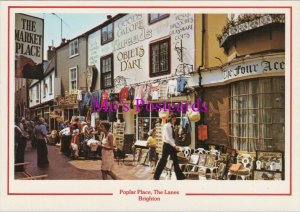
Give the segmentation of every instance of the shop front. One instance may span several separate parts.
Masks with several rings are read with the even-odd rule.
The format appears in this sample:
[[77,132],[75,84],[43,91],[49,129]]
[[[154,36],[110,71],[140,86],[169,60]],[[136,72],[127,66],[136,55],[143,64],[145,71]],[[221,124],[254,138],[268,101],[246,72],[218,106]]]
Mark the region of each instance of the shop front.
[[275,54],[266,54],[243,58],[224,65],[220,70],[215,70],[203,73],[204,78],[205,94],[209,109],[207,116],[205,117],[205,121],[208,125],[208,143],[225,145],[241,151],[254,152],[257,150],[272,151],[285,151],[285,69],[284,54],[280,53]]

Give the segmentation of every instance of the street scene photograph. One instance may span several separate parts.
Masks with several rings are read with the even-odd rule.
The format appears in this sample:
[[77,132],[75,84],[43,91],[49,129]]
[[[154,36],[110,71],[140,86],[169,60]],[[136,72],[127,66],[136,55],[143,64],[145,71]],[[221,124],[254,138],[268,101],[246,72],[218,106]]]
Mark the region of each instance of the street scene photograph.
[[286,100],[285,59],[286,37],[285,14],[254,13],[108,13],[54,13],[15,13],[14,33],[12,37],[15,44],[11,51],[15,69],[14,86],[14,135],[10,144],[14,152],[13,168],[15,180],[198,180],[233,180],[241,182],[262,180],[281,181],[288,179],[285,167],[290,164],[285,159],[288,150],[285,129]]

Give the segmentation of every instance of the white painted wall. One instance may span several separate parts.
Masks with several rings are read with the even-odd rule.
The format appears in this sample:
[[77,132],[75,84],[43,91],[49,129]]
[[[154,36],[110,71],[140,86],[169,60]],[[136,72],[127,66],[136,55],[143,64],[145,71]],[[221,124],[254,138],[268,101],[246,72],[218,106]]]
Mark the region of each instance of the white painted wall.
[[[33,86],[32,85],[29,89],[29,96],[30,98],[29,107],[32,107],[42,103],[44,103],[54,99],[56,96],[61,94],[61,85],[60,80],[59,78],[55,78],[55,72],[53,71],[43,79]],[[40,96],[41,97],[37,98],[36,93],[36,91],[37,87],[40,91]],[[52,76],[52,93],[50,90],[50,76]],[[45,89],[44,84],[44,79],[47,86]],[[46,91],[44,96],[44,90]]]
[[[150,44],[163,39],[170,37],[171,61],[171,74],[175,74],[175,70],[181,68],[183,63],[190,65],[192,71],[195,71],[194,62],[195,49],[194,34],[194,14],[170,14],[170,16],[153,24],[148,24],[148,14],[129,14],[114,22],[114,39],[113,41],[102,46],[101,43],[101,35],[100,30],[88,36],[88,65],[94,65],[97,67],[100,77],[100,58],[106,55],[113,53],[114,57],[114,78],[121,76],[125,77],[127,85],[144,81],[152,80],[166,77],[167,75],[150,78],[149,74],[150,64]],[[175,48],[179,46],[182,40],[183,54],[183,58],[182,63],[179,59],[179,55]],[[96,90],[100,88],[100,80],[97,80]]]
[[29,90],[29,106],[30,108],[40,104],[41,103],[41,99],[39,95],[38,97],[36,94],[36,91],[37,89],[40,90],[40,82],[37,82],[37,83],[30,87]]

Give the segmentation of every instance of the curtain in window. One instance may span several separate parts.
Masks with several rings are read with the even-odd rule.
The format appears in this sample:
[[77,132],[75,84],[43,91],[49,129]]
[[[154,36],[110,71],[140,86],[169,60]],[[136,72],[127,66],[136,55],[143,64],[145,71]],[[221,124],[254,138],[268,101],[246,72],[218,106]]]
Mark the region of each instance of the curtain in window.
[[233,148],[245,151],[266,150],[284,150],[284,92],[285,92],[284,85],[284,77],[276,77],[274,78],[264,78],[239,82],[231,84],[231,106],[230,113],[231,143]]

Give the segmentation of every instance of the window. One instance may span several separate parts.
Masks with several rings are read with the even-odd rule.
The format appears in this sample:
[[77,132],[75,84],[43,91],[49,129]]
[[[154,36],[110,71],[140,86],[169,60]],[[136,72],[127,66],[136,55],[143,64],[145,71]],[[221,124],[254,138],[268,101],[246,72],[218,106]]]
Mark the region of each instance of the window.
[[73,67],[75,68],[70,68],[70,74],[69,72],[70,76],[69,74],[70,78],[70,83],[69,92],[77,90],[77,67]]
[[39,84],[37,84],[36,89],[36,101],[38,104],[39,100],[39,95],[40,97],[39,92]]
[[170,38],[168,38],[161,41],[151,44],[150,45],[150,77],[152,77],[162,75],[170,74]]
[[149,14],[148,17],[148,23],[151,24],[161,20],[165,18],[169,17],[169,14]]
[[30,102],[32,102],[33,98],[33,88],[30,88]]
[[[140,106],[139,108],[139,112],[135,117],[135,129],[138,141],[139,140],[147,140],[149,135],[148,134],[149,130],[154,129],[157,123],[161,123],[161,119],[159,118],[159,114],[158,110],[152,109],[151,110],[149,106]],[[175,112],[171,112],[176,115],[177,119],[175,128],[176,130],[180,128],[181,126],[181,136],[179,136],[175,139],[177,143],[183,146],[189,145],[191,142],[191,138],[190,133],[188,133],[186,128],[184,128],[188,125],[184,125],[183,122],[184,117],[186,117],[186,112],[178,112],[176,108],[178,107],[176,106],[172,108]],[[178,103],[174,102],[169,102],[172,104],[176,105]],[[160,103],[163,105],[165,103]],[[167,106],[169,103],[167,103],[166,102]]]
[[46,96],[46,91],[47,85],[45,79],[43,81],[43,98],[47,97]]
[[104,89],[113,87],[113,54],[106,56],[102,58],[101,59],[101,89]]
[[73,57],[79,54],[78,47],[78,39],[75,40],[69,43],[69,57]]
[[103,45],[113,40],[114,38],[113,23],[111,23],[101,29],[101,45]]
[[52,77],[54,76],[50,75],[49,80],[49,95],[52,95],[52,88],[53,86],[52,87],[53,79]]
[[233,148],[240,150],[252,152],[256,150],[284,150],[285,106],[285,86],[284,77],[275,77],[273,78],[264,78],[239,82],[231,84],[231,93],[230,102],[231,106],[230,113],[230,137]]

